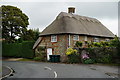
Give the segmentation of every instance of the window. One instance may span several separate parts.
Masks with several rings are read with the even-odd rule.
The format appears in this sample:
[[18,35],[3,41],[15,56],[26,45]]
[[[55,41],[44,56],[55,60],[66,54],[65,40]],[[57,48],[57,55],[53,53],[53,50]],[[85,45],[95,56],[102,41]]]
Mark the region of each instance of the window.
[[78,42],[79,38],[79,35],[74,35],[73,38],[73,40],[77,40]]
[[55,35],[51,35],[51,42],[57,42],[57,36]]
[[99,38],[95,37],[94,40],[94,42],[99,42]]
[[104,40],[108,42],[111,40],[107,38],[107,39]]
[[85,36],[85,41],[87,41],[87,36]]

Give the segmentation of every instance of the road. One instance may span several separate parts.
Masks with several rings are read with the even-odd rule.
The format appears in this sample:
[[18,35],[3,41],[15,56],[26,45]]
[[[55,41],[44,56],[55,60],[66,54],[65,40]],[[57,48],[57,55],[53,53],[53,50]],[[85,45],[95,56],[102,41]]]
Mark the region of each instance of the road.
[[55,63],[51,63],[35,62],[30,62],[14,61],[3,61],[3,65],[5,65],[11,67],[15,72],[13,76],[9,77],[10,78],[114,78],[118,77],[118,67],[114,66],[106,66],[98,65],[88,64],[90,65],[84,64],[65,64]]

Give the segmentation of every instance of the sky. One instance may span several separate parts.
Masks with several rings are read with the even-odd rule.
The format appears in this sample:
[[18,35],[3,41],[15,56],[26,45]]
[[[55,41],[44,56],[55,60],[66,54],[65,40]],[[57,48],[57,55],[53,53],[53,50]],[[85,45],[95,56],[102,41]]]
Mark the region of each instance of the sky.
[[68,11],[68,7],[75,7],[75,14],[83,16],[86,16],[98,19],[104,25],[111,31],[116,35],[118,35],[118,0],[100,0],[100,2],[99,2],[96,0],[89,0],[89,3],[88,0],[80,0],[82,1],[74,0],[66,0],[68,1],[62,0],[53,0],[49,1],[45,0],[33,0],[35,1],[31,0],[21,1],[18,2],[14,0],[15,1],[9,0],[4,0],[0,2],[1,5],[10,5],[15,6],[19,8],[29,17],[29,21],[30,25],[29,24],[28,28],[35,29],[39,28],[39,30],[40,32],[46,28],[57,16],[60,12],[66,12]]

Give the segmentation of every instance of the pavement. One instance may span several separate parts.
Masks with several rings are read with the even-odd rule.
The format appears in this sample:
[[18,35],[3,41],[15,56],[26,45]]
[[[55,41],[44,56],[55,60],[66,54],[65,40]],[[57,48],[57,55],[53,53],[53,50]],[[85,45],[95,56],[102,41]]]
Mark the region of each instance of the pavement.
[[11,67],[15,72],[12,77],[11,75],[9,78],[118,78],[118,67],[116,66],[105,66],[101,65],[89,64],[67,64],[55,63],[51,63],[35,62],[31,62],[15,61],[3,61],[3,65],[5,65]]

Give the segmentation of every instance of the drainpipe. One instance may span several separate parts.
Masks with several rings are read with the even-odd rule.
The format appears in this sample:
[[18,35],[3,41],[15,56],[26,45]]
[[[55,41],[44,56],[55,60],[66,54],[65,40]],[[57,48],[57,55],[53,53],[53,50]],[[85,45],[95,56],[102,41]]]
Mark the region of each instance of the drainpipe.
[[69,49],[70,45],[70,35],[69,33],[69,36],[68,45],[69,43],[68,47]]

